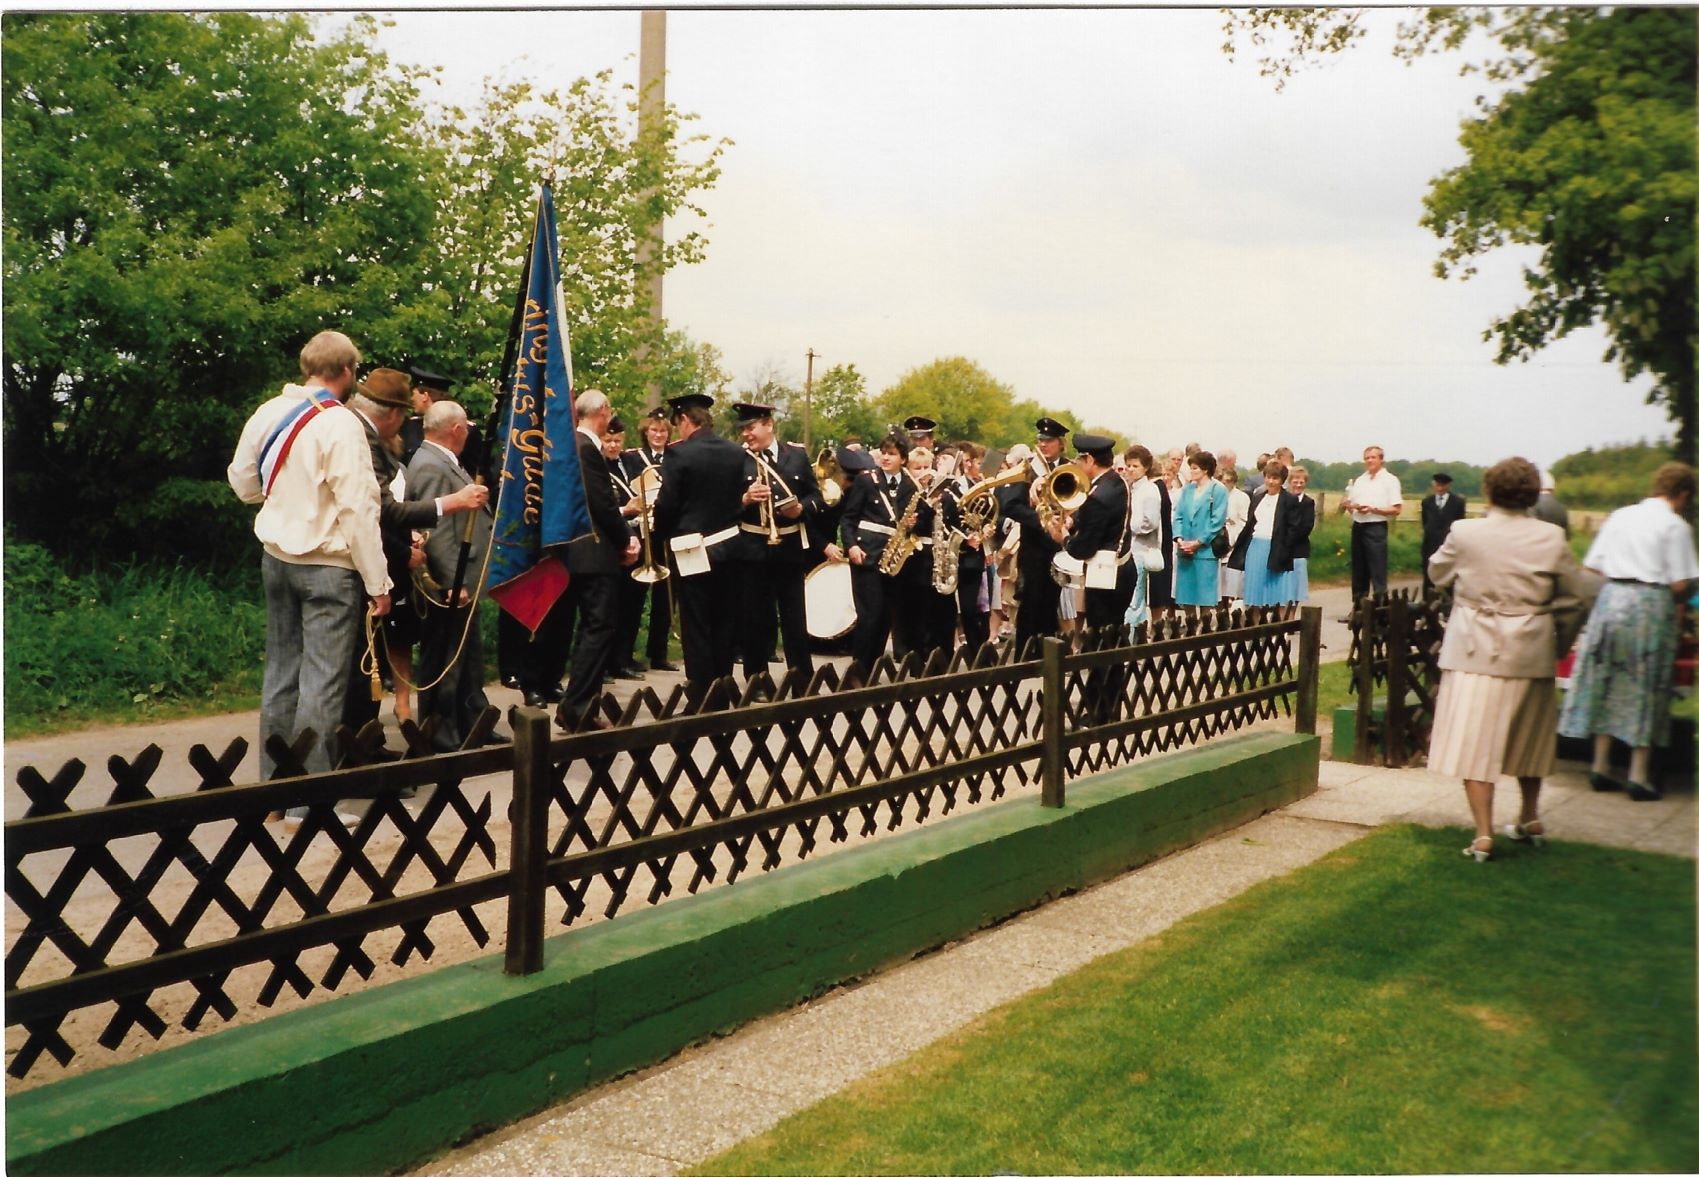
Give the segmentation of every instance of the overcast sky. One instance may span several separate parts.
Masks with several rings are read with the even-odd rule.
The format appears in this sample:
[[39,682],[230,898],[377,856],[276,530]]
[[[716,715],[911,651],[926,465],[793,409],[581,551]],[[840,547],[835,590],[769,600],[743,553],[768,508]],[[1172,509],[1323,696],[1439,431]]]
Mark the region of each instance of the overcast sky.
[[[1192,440],[1249,454],[1281,444],[1328,461],[1355,457],[1366,443],[1384,444],[1390,456],[1488,462],[1517,451],[1543,463],[1588,446],[1668,434],[1667,419],[1603,360],[1603,333],[1577,334],[1525,364],[1497,367],[1481,330],[1520,298],[1517,257],[1496,257],[1469,283],[1432,275],[1440,240],[1417,224],[1428,180],[1462,160],[1456,130],[1482,86],[1443,55],[1405,66],[1388,53],[1398,12],[1372,13],[1370,43],[1300,75],[1279,95],[1248,58],[1228,62],[1216,10],[748,12],[674,11],[668,15],[668,101],[701,117],[696,128],[732,139],[719,184],[706,195],[708,260],[668,275],[664,306],[672,324],[720,347],[739,384],[774,363],[800,382],[808,347],[830,363],[855,362],[875,393],[932,358],[965,354],[1025,396],[1160,447]],[[470,104],[487,75],[561,85],[605,67],[636,80],[637,12],[396,12],[380,43],[395,59],[442,67],[440,98]]]

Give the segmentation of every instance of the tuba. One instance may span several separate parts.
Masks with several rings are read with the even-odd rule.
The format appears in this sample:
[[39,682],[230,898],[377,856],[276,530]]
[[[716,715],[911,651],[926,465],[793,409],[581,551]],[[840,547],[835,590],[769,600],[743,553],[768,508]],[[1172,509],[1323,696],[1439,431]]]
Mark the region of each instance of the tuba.
[[997,522],[999,511],[995,491],[1004,486],[1030,482],[1034,475],[1030,465],[1023,463],[993,477],[982,480],[970,488],[962,498],[959,505],[963,518],[963,528],[970,533],[983,530]]
[[1058,466],[1043,478],[1037,489],[1038,500],[1036,509],[1041,523],[1048,529],[1053,522],[1065,514],[1077,511],[1085,502],[1089,494],[1089,483],[1086,479],[1084,469],[1076,463],[1070,462]]
[[836,506],[841,500],[843,492],[840,480],[842,472],[835,455],[835,449],[830,444],[822,447],[814,462],[814,469],[823,503],[828,508]]

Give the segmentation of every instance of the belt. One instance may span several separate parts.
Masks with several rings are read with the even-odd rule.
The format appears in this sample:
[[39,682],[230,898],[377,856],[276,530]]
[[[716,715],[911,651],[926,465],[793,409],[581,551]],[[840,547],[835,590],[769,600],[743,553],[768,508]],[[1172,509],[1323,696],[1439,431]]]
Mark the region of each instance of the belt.
[[703,547],[709,547],[734,537],[739,531],[738,525],[734,525],[712,534],[703,536]]
[[882,534],[888,536],[894,536],[897,530],[892,526],[864,521],[857,525],[860,529],[878,534]]
[[1353,521],[1353,526],[1371,527],[1380,526],[1384,527],[1388,525],[1388,521],[1383,519],[1378,521]]
[[[756,524],[742,523],[740,528],[745,532],[763,535],[771,534],[768,528]],[[797,534],[801,529],[801,524],[792,524],[787,526],[779,526],[772,532],[780,535]]]
[[1656,582],[1649,582],[1635,578],[1628,578],[1610,577],[1610,583],[1619,584],[1637,585],[1642,587],[1662,589],[1667,589],[1667,585]]

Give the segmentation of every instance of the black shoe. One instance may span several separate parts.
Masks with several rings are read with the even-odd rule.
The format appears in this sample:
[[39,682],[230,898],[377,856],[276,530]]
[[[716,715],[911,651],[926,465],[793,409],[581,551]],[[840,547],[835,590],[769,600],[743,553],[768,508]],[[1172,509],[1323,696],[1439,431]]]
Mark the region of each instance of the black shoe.
[[565,684],[557,683],[552,686],[544,689],[541,693],[548,704],[557,704],[565,697]]
[[502,686],[516,690],[521,689],[521,683],[517,675],[511,674],[505,674],[500,677],[500,682]]
[[559,700],[551,700],[547,697],[545,692],[528,689],[523,694],[524,703],[527,707],[544,708]]
[[1624,789],[1623,783],[1603,774],[1590,771],[1588,779],[1594,792],[1618,792]]
[[660,660],[652,660],[650,665],[652,670],[664,672],[677,672],[679,667],[664,658]]
[[1625,787],[1631,799],[1637,802],[1649,802],[1661,800],[1662,795],[1660,790],[1653,786],[1630,781],[1625,783]]
[[617,680],[634,681],[640,681],[644,678],[641,670],[630,667],[618,667],[610,672],[610,677]]

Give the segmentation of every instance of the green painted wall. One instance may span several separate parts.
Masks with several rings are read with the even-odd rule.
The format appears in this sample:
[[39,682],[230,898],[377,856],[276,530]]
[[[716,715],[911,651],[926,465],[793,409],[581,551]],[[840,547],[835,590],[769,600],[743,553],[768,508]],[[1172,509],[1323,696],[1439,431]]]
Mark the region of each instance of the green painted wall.
[[568,933],[548,942],[545,969],[530,978],[503,977],[500,957],[482,959],[215,1034],[168,1051],[7,1099],[7,1168],[11,1174],[62,1173],[380,1172],[415,1164],[470,1135],[538,1111],[600,1081],[665,1058],[684,1046],[1256,817],[1315,790],[1320,756],[1317,738],[1273,733],[1242,736],[1070,784],[1065,809],[1043,810],[1035,794]]

